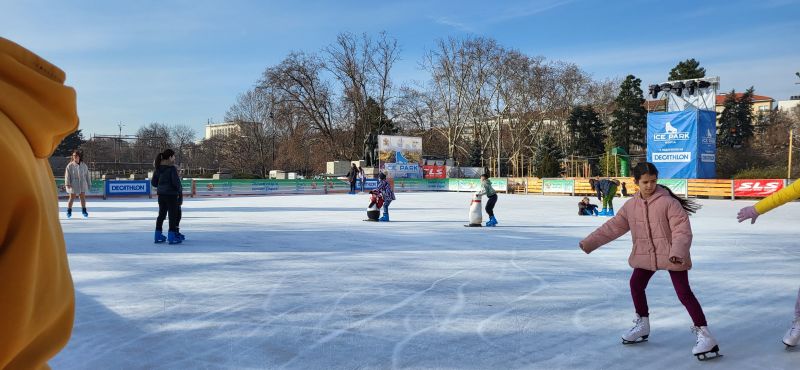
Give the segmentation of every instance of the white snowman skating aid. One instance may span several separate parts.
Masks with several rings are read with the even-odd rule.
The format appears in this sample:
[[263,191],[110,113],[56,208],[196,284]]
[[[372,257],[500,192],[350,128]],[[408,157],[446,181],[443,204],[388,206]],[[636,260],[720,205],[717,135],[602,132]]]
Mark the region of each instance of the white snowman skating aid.
[[469,224],[464,226],[475,227],[482,227],[482,211],[481,200],[482,196],[474,194],[470,205],[469,214]]

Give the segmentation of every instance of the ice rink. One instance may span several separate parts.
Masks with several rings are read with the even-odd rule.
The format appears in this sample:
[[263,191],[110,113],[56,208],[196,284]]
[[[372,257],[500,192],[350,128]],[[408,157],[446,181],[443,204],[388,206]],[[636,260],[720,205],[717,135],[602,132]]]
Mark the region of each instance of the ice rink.
[[365,223],[368,195],[329,195],[204,198],[185,200],[181,230],[188,238],[182,245],[152,244],[157,204],[155,199],[89,200],[90,218],[62,219],[77,298],[75,325],[70,344],[49,363],[55,369],[723,369],[800,369],[800,350],[786,351],[780,340],[793,319],[794,303],[800,283],[800,203],[791,203],[761,217],[755,225],[736,223],[736,211],[752,201],[700,200],[704,207],[691,218],[694,234],[690,280],[725,357],[701,364],[690,353],[695,340],[690,318],[676,296],[666,271],[655,274],[647,290],[652,328],[649,343],[623,346],[619,336],[633,325],[634,312],[628,288],[630,234],[588,255],[577,248],[578,242],[606,219],[576,216],[579,197],[500,195],[495,211],[500,225],[494,228],[466,228],[470,198],[469,193],[399,193],[390,210],[392,223]]

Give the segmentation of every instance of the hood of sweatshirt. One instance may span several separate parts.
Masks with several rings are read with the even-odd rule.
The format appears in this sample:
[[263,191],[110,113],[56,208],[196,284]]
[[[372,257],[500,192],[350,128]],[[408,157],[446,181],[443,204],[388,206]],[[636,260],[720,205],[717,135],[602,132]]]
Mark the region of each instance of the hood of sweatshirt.
[[35,54],[8,40],[0,37],[0,114],[5,116],[16,125],[26,138],[36,158],[48,158],[65,136],[75,131],[79,123],[76,104],[76,93],[74,89],[64,85],[65,72]]

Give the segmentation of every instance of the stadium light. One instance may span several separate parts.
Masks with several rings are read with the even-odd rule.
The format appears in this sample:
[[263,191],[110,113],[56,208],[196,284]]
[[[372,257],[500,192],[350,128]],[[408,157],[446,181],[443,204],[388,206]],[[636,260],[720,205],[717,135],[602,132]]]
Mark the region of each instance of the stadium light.
[[650,96],[654,99],[657,99],[658,94],[661,90],[660,86],[655,84],[653,85],[649,85],[649,92]]
[[707,81],[702,80],[698,82],[698,88],[703,89],[703,88],[707,88],[711,86],[711,83]]
[[677,96],[681,96],[683,88],[685,87],[685,84],[682,82],[678,82],[674,84],[673,85],[673,89],[675,92]]
[[673,87],[672,84],[669,83],[665,83],[660,85],[661,90],[667,92],[671,91],[672,87]]
[[697,86],[697,82],[695,81],[690,81],[686,83],[687,93],[689,95],[693,95]]

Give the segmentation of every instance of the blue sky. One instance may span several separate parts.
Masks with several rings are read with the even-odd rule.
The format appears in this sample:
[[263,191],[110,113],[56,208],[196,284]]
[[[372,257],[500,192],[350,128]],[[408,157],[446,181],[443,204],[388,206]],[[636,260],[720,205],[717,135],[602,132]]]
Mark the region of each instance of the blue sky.
[[476,1],[202,1],[80,1],[0,0],[0,34],[34,51],[67,71],[68,83],[77,89],[81,127],[86,135],[118,133],[117,123],[124,124],[123,133],[134,133],[140,126],[153,122],[191,125],[201,137],[206,121],[220,121],[238,94],[253,86],[265,68],[279,63],[291,50],[314,52],[335,41],[337,32],[376,33],[383,31],[398,39],[403,52],[394,72],[395,83],[425,79],[426,74],[417,68],[423,54],[438,39],[450,36],[480,35],[497,39],[503,46],[520,50],[528,54],[576,63],[596,79],[615,78],[634,73],[645,84],[665,81],[669,70],[680,60],[696,57],[712,76],[721,76],[722,91],[756,86],[756,93],[783,100],[800,93],[796,71],[800,71],[800,0],[720,1],[649,0],[615,1],[587,0]]

